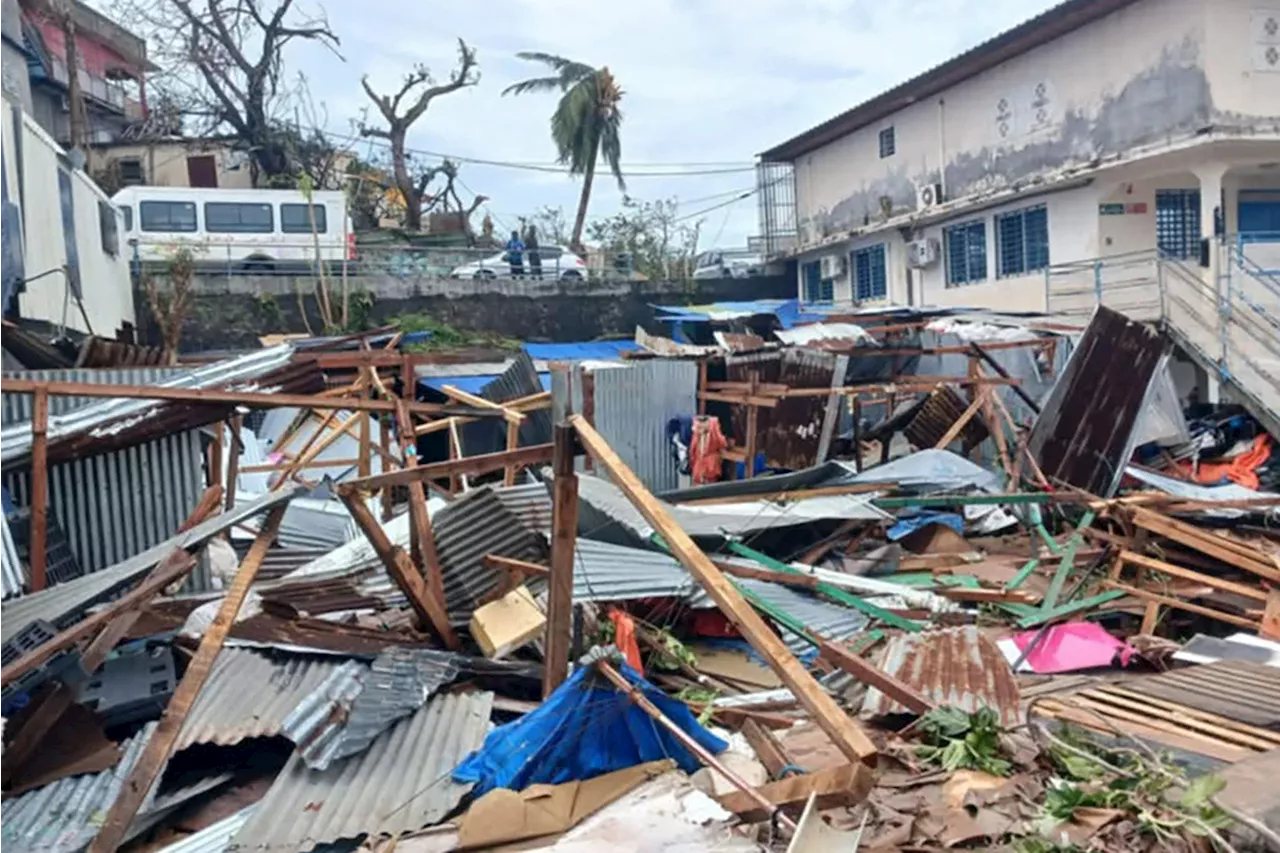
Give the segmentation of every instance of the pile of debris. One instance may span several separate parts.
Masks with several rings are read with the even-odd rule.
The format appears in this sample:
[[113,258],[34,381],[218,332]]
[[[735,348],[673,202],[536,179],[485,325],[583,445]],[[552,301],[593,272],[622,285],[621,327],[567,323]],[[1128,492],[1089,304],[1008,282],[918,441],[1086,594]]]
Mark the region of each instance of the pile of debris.
[[[642,336],[615,361],[536,362],[523,350],[472,391],[441,379],[443,359],[401,352],[399,335],[292,344],[140,381],[129,371],[106,371],[93,383],[27,373],[6,377],[2,840],[10,851],[440,851],[470,849],[786,850],[1235,851],[1280,846],[1280,568],[1272,440],[1245,411],[1178,402],[1167,342],[1148,328],[1100,307],[1085,330],[994,317],[803,325],[771,335],[719,332],[715,346]],[[105,501],[85,499],[88,483],[112,483]]]

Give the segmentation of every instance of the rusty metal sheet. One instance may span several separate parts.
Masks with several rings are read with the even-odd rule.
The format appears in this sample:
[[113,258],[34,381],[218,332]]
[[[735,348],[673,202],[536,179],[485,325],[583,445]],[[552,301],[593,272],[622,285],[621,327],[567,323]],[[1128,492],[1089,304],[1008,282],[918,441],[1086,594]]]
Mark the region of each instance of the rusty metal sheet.
[[[910,442],[917,448],[934,448],[967,409],[970,403],[949,386],[944,385],[935,389],[927,398],[903,431]],[[959,436],[966,451],[978,445],[988,437],[989,429],[978,414],[968,421]]]
[[[900,634],[889,641],[879,665],[882,670],[910,686],[940,706],[954,706],[971,714],[983,706],[997,711],[1004,727],[1013,727],[1021,723],[1020,697],[1018,683],[1003,655],[994,642],[972,625],[917,634]],[[864,718],[911,712],[872,686],[867,691],[861,713]]]
[[1045,475],[1105,498],[1114,494],[1134,449],[1134,427],[1149,392],[1153,375],[1167,355],[1170,345],[1156,330],[1100,305],[1075,349],[1060,380],[1052,390],[1032,430],[1028,447]]
[[[793,470],[816,464],[829,398],[822,396],[782,399],[774,408],[760,407],[757,419],[757,449],[764,453],[768,466]],[[837,366],[836,354],[803,349],[790,349],[779,352],[764,352],[726,357],[728,380],[738,382],[749,381],[751,372],[757,373],[760,383],[780,383],[792,388],[832,388]],[[745,446],[747,431],[747,409],[743,406],[732,406],[732,432],[740,445]]]

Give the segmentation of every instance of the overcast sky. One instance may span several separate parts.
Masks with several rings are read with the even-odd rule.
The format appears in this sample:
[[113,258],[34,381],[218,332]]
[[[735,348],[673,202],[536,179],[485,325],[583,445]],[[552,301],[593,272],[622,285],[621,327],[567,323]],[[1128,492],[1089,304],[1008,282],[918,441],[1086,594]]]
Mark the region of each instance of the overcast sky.
[[[629,193],[644,200],[678,196],[682,214],[694,214],[754,187],[754,155],[1050,7],[1050,0],[562,0],[467,0],[444,3],[395,0],[329,0],[324,7],[341,41],[345,63],[310,45],[291,46],[285,62],[308,73],[315,98],[325,101],[331,129],[344,133],[367,102],[358,81],[366,73],[378,91],[387,91],[415,62],[424,62],[442,78],[455,63],[458,36],[477,48],[482,77],[478,86],[437,99],[409,135],[411,147],[487,160],[551,164],[556,154],[547,129],[555,95],[500,96],[505,86],[541,71],[513,54],[535,49],[610,68],[624,89],[622,143],[624,165],[716,163],[706,169],[741,168],[745,171],[695,176],[629,178]],[[492,197],[488,209],[500,229],[544,205],[562,206],[571,217],[577,198],[578,182],[564,175],[466,163],[461,174],[466,187]],[[701,246],[735,247],[758,231],[755,196],[705,213]],[[593,215],[616,210],[622,196],[612,181],[600,180],[593,199]]]

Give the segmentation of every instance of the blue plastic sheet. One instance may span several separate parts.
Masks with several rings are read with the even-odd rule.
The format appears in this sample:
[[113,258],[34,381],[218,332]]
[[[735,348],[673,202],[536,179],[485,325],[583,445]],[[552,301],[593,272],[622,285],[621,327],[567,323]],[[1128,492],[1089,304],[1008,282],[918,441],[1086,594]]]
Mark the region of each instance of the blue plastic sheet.
[[896,541],[903,538],[917,530],[935,524],[942,524],[951,528],[959,534],[964,535],[964,520],[961,515],[952,513],[932,512],[925,511],[901,518],[885,533],[889,541]]
[[640,346],[632,340],[614,340],[612,341],[597,341],[558,343],[526,343],[521,346],[532,358],[548,361],[565,361],[602,360],[617,361],[622,359],[622,353],[640,350]]
[[[582,666],[534,711],[490,733],[482,747],[468,756],[453,772],[454,782],[473,783],[475,797],[495,788],[522,790],[533,784],[556,784],[585,779],[651,761],[670,758],[689,774],[701,767],[696,758],[668,732],[590,666]],[[629,666],[619,660],[614,666],[629,682],[639,687],[664,715],[711,753],[721,753],[728,745],[701,726],[686,705],[665,695]]]

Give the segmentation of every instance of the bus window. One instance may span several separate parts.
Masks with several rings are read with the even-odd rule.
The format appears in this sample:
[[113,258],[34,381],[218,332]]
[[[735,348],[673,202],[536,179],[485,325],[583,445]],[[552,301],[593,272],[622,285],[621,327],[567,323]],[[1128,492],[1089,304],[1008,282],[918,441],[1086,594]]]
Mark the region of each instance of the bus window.
[[273,233],[272,205],[263,203],[246,203],[206,202],[204,206],[205,230],[210,233]]
[[139,205],[140,230],[152,232],[195,232],[197,228],[196,205],[192,202],[164,201],[142,201]]
[[316,233],[325,233],[327,225],[326,220],[326,208],[322,205],[311,205],[312,214],[308,215],[307,204],[284,203],[280,205],[281,211],[281,232],[286,233],[312,233],[311,215],[314,216]]
[[133,211],[131,205],[120,205],[120,209],[123,216],[124,228],[124,232],[131,232],[133,229]]

